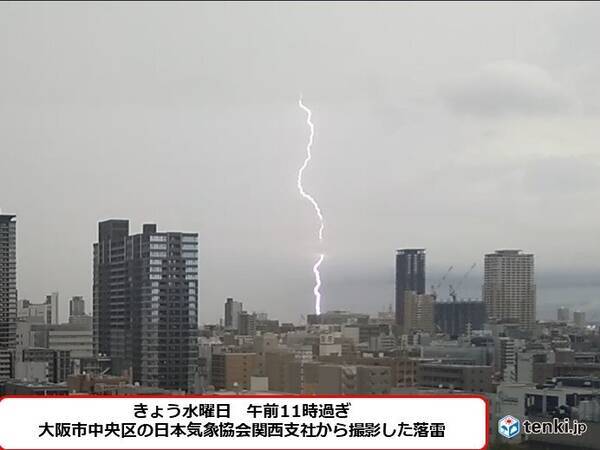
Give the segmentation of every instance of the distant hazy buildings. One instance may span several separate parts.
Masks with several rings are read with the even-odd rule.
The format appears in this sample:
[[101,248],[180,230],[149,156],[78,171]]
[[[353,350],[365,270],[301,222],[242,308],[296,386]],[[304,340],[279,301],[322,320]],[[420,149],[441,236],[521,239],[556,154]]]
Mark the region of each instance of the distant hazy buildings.
[[579,328],[582,328],[586,326],[586,317],[585,312],[578,311],[574,311],[573,314],[573,321],[575,326]]
[[188,390],[192,387],[197,364],[198,302],[198,237],[196,233],[158,232],[155,224],[144,224],[142,233],[130,236],[128,220],[108,220],[99,224],[98,242],[94,244],[94,272],[93,291],[94,345],[95,353],[108,355],[112,360],[114,374],[127,369],[131,372],[133,380],[145,386],[173,389]]
[[14,347],[16,338],[17,304],[17,287],[16,283],[17,279],[16,268],[16,216],[4,214],[0,214],[0,350],[6,350]]
[[239,335],[252,336],[256,335],[256,315],[250,313],[246,311],[242,311],[238,317],[239,324],[238,333]]
[[396,276],[395,287],[396,295],[395,302],[396,324],[403,326],[405,319],[405,296],[407,291],[412,291],[417,294],[425,294],[425,285],[426,281],[425,274],[425,249],[398,249],[396,255]]
[[50,313],[50,324],[55,325],[59,323],[59,292],[54,292],[46,296],[46,304],[49,305]]
[[92,329],[92,323],[93,325],[92,317],[85,312],[85,302],[82,296],[76,296],[71,299],[69,306],[69,324],[76,325],[87,328]]
[[570,312],[569,308],[563,306],[563,307],[558,308],[557,313],[557,321],[562,322],[569,322],[570,320]]
[[235,301],[233,298],[227,298],[224,309],[224,325],[225,329],[230,330],[239,330],[239,316],[242,312],[243,308],[242,302]]
[[24,320],[31,323],[50,325],[55,325],[59,323],[59,293],[55,292],[46,296],[46,302],[37,304],[25,299],[19,300],[17,314],[19,320]]
[[70,300],[69,307],[69,316],[81,316],[85,315],[85,302],[82,296],[75,296]]
[[316,314],[311,314],[307,315],[307,321],[308,325],[326,324],[331,325],[365,324],[367,324],[369,320],[369,315],[365,314],[339,310],[335,310],[322,313],[318,315]]
[[518,323],[523,329],[531,330],[535,324],[536,314],[536,288],[534,276],[534,254],[523,254],[520,250],[499,250],[494,253],[485,255],[483,296],[489,320],[495,322]]

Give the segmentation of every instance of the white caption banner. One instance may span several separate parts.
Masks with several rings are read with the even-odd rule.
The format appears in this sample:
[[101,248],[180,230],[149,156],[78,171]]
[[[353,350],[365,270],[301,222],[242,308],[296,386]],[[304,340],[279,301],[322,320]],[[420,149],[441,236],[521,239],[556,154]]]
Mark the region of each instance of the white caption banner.
[[487,448],[487,405],[483,398],[475,396],[424,397],[378,396],[322,396],[318,397],[280,396],[243,396],[127,397],[70,396],[66,397],[7,397],[0,399],[0,448],[7,450],[32,449],[305,449],[481,449]]

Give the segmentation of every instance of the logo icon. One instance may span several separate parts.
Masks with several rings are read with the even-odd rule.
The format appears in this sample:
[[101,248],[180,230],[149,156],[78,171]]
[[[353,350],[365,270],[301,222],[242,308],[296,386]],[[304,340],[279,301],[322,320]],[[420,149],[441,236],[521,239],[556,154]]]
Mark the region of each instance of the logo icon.
[[521,425],[519,419],[509,415],[507,415],[498,421],[498,433],[504,437],[510,439],[518,435],[521,429]]

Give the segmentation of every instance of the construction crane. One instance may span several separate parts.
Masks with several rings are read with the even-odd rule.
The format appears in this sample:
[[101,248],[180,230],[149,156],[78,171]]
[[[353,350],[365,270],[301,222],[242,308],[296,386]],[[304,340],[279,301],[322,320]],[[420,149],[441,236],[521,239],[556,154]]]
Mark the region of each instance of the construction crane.
[[477,265],[476,263],[473,263],[468,270],[460,280],[455,288],[451,285],[449,285],[449,291],[450,297],[454,300],[452,301],[456,301],[456,293],[459,288],[460,290],[460,288]]
[[471,273],[475,268],[477,265],[478,264],[474,262],[469,269],[464,275],[457,285],[457,289],[459,289],[466,280]]
[[453,285],[449,285],[449,294],[453,302],[456,302],[456,291]]
[[438,290],[446,279],[449,273],[453,270],[453,266],[451,265],[443,276],[437,284],[438,285],[431,285],[431,289],[433,297],[437,299],[437,292]]

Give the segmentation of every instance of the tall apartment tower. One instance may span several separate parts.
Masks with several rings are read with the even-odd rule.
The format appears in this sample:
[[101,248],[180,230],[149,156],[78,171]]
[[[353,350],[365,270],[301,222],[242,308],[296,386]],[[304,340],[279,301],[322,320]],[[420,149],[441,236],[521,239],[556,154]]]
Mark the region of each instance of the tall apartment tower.
[[14,348],[16,341],[17,303],[16,270],[16,215],[0,214],[0,350]]
[[224,325],[225,329],[232,330],[239,330],[239,317],[242,312],[243,308],[242,302],[234,301],[234,298],[227,298],[224,308]]
[[491,254],[485,255],[484,272],[483,299],[486,306],[488,319],[492,322],[519,323],[523,329],[530,330],[534,327],[536,316],[536,288],[534,276],[534,255],[522,253],[521,250],[498,250]]
[[198,305],[198,237],[197,233],[158,232],[155,224],[145,224],[141,234],[129,235],[129,224],[127,220],[109,220],[99,223],[98,242],[94,244],[93,323],[95,353],[110,356],[114,374],[129,369],[133,381],[143,385],[168,389],[192,390],[197,365]]
[[395,308],[396,324],[403,326],[405,322],[405,291],[411,291],[417,294],[425,294],[425,285],[426,281],[425,274],[425,249],[398,249],[396,255]]

